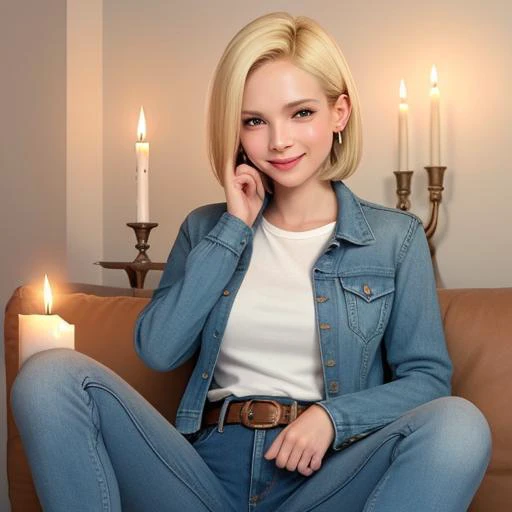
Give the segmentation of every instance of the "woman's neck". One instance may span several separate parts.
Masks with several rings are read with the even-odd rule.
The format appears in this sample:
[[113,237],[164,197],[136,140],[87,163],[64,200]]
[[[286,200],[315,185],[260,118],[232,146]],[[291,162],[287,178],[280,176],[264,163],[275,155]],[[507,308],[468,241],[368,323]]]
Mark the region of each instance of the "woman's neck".
[[337,198],[329,180],[312,183],[307,187],[288,188],[284,187],[274,187],[274,192],[271,200],[263,215],[269,222],[283,229],[294,231],[302,231],[322,226],[336,220],[338,211]]

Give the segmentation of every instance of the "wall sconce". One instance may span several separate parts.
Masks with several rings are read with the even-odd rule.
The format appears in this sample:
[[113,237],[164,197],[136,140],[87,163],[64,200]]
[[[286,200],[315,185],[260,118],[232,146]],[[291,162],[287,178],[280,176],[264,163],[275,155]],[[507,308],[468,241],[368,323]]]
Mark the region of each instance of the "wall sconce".
[[[442,197],[444,174],[446,167],[440,165],[440,92],[438,86],[438,76],[437,69],[433,65],[430,77],[431,82],[430,101],[430,159],[431,165],[425,167],[428,174],[428,183],[429,197],[431,208],[429,221],[424,227],[432,258],[434,255],[435,249],[432,242],[432,238],[436,230],[439,216],[439,207]],[[398,198],[397,208],[407,212],[411,206],[410,197],[413,171],[408,170],[408,120],[409,108],[407,100],[407,91],[404,80],[401,80],[399,94],[400,98],[399,111],[399,139],[398,143],[399,151],[399,170],[394,172],[397,185],[396,191]]]
[[[432,239],[437,227],[439,214],[439,206],[442,200],[443,183],[446,166],[426,166],[425,168],[428,174],[428,186],[430,207],[430,217],[424,229],[428,240],[431,255],[433,256],[435,252],[435,248],[433,244]],[[398,197],[397,208],[404,211],[409,211],[411,206],[409,197],[411,192],[411,184],[413,171],[394,171],[397,185],[396,192]]]

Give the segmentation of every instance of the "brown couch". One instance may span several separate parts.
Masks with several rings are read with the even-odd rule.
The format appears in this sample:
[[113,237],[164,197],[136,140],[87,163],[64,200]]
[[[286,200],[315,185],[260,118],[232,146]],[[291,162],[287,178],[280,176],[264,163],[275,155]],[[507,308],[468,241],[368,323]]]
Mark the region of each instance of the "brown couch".
[[[441,289],[439,294],[449,350],[454,363],[453,394],[469,399],[481,409],[491,425],[493,436],[493,454],[491,464],[471,507],[471,512],[507,512],[512,510],[512,409],[510,402],[512,395],[512,288],[496,289]],[[156,372],[146,367],[134,352],[132,331],[136,317],[152,295],[152,291],[67,283],[53,286],[54,296],[54,312],[75,325],[76,349],[109,366],[149,400],[168,420],[173,421],[178,402],[192,366],[191,361],[175,371],[167,373]],[[28,512],[41,510],[33,486],[30,473],[10,408],[10,390],[18,369],[18,314],[42,314],[42,292],[30,286],[22,286],[16,290],[7,305],[5,313],[5,347],[8,436],[7,457],[9,492],[13,512]]]

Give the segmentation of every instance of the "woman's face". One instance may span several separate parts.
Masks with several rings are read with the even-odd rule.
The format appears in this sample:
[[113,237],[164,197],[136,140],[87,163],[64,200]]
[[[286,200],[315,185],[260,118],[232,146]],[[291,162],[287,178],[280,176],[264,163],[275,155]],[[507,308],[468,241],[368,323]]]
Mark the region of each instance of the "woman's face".
[[[346,95],[341,95],[334,106],[329,106],[325,95],[316,77],[300,69],[287,60],[278,60],[266,63],[253,72],[247,79],[243,97],[242,106],[240,139],[247,156],[256,167],[274,181],[274,186],[296,187],[315,177],[320,166],[329,155],[333,141],[333,132],[343,129],[350,115],[350,106]],[[298,157],[296,163],[276,165],[281,160],[287,160]]]

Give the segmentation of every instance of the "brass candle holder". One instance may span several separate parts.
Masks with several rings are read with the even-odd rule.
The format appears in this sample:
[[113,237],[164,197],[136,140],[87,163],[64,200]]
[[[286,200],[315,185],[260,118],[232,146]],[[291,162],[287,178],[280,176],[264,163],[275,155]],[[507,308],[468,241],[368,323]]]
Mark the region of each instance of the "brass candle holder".
[[159,225],[157,223],[139,222],[128,223],[126,224],[134,230],[137,241],[136,248],[139,252],[136,258],[131,262],[123,262],[101,261],[94,263],[108,269],[122,269],[126,271],[132,288],[136,288],[140,289],[144,287],[144,283],[147,272],[151,270],[164,270],[165,262],[152,262],[146,252],[149,248],[148,240],[151,229]]
[[137,241],[137,243],[135,246],[139,251],[138,255],[133,261],[133,263],[150,263],[151,261],[149,257],[146,252],[150,246],[147,242],[149,238],[150,232],[154,227],[158,226],[158,223],[138,222],[134,222],[125,224],[130,227],[134,230]]
[[[437,227],[439,215],[439,206],[442,200],[444,173],[447,167],[443,166],[426,166],[425,168],[428,174],[428,181],[429,199],[431,208],[429,221],[424,228],[429,245],[431,255],[434,256],[435,250],[432,239]],[[404,211],[408,211],[411,206],[410,196],[413,171],[394,171],[396,179],[397,187],[396,192],[398,197],[398,201],[396,207]]]

